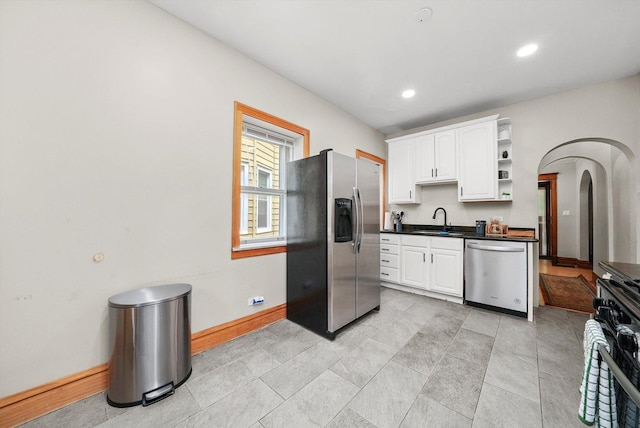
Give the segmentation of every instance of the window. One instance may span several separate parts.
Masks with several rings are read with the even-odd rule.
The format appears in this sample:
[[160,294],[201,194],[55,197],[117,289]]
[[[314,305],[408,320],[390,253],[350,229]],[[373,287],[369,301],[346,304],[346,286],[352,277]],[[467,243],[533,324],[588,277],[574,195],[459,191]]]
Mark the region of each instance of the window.
[[[248,230],[248,213],[249,199],[247,194],[242,194],[241,199],[240,222],[240,234],[247,234]],[[248,186],[249,180],[249,164],[246,162],[241,162],[241,186]]]
[[[271,196],[263,195],[257,195],[257,233],[261,234],[273,231],[272,227],[273,213],[274,215]],[[271,172],[262,167],[258,167],[258,187],[261,189],[271,189]],[[285,158],[286,154],[289,151],[285,149]],[[284,227],[280,227],[279,230],[284,230]],[[282,238],[280,235],[278,238]]]
[[283,252],[286,250],[285,222],[286,206],[286,162],[309,155],[309,131],[303,128],[237,102],[235,106],[233,199],[232,236],[232,258],[238,258]]

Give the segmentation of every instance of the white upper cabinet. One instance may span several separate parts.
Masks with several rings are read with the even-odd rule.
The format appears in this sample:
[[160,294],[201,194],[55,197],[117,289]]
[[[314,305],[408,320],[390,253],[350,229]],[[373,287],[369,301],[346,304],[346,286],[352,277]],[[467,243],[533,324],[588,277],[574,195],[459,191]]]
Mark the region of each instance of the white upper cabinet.
[[458,164],[458,201],[497,200],[497,184],[498,180],[497,165],[497,154],[496,135],[497,129],[496,120],[491,120],[486,122],[474,124],[462,127],[457,130],[457,135],[459,151]]
[[388,143],[388,167],[389,203],[393,204],[420,203],[420,193],[416,191],[415,168],[415,161],[416,143],[415,139],[405,139]]
[[450,130],[431,134],[423,135],[416,138],[416,180],[417,184],[426,184],[456,181],[456,135],[455,130]]
[[416,155],[415,159],[416,165],[416,182],[420,184],[434,181],[435,155],[434,145],[435,143],[435,134],[429,134],[416,137]]
[[457,152],[456,148],[457,144],[456,139],[456,133],[454,129],[449,131],[440,132],[435,134],[435,142],[434,146],[435,150],[436,170],[436,175],[437,181],[455,181],[457,178]]
[[512,200],[512,175],[514,171],[512,164],[511,123],[509,119],[499,119],[499,114],[387,140],[389,173],[388,180],[390,204],[399,204],[420,203],[420,185],[429,185],[454,182],[458,182],[458,200],[462,202]]

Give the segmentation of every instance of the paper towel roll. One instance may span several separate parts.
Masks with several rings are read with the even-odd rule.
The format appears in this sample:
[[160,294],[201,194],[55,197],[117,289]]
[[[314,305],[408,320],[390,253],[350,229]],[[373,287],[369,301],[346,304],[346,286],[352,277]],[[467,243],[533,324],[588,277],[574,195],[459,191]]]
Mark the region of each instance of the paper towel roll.
[[391,212],[385,212],[384,221],[384,230],[393,230],[393,221]]

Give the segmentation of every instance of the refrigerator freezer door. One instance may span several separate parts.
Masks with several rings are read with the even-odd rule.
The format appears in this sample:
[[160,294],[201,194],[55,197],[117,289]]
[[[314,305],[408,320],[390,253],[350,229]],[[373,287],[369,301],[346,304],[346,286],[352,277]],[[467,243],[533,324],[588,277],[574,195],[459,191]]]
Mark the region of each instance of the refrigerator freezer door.
[[328,226],[327,207],[327,178],[326,174],[327,156],[316,156],[289,163],[287,167],[287,255],[287,318],[321,335],[327,333],[327,233]]
[[364,159],[357,159],[357,186],[359,190],[360,199],[357,203],[361,211],[360,216],[363,222],[359,226],[361,237],[360,249],[356,256],[356,291],[356,318],[357,318],[380,306],[380,260],[379,237],[381,213],[380,204],[380,167],[372,162]]
[[[352,218],[353,224],[352,230],[354,239],[348,242],[335,242],[335,231],[336,225],[334,221],[330,221],[327,237],[328,246],[327,281],[328,303],[328,331],[333,332],[356,319],[356,281],[355,276],[356,268],[353,250],[356,236],[358,214],[354,214]],[[353,199],[353,188],[356,180],[354,159],[330,151],[327,155],[327,204],[329,208],[328,219],[335,219],[336,200],[347,199],[352,200],[352,207],[356,208]],[[357,213],[357,208],[352,211]]]

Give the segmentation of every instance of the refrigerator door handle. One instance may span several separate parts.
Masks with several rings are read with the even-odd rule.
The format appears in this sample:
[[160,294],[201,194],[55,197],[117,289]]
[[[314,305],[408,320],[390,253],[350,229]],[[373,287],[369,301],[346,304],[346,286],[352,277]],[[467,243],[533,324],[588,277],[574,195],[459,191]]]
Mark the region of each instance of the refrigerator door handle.
[[360,228],[358,246],[358,253],[360,253],[360,250],[364,236],[364,210],[362,197],[361,197],[359,188],[357,188],[357,192],[359,204],[359,209],[358,209],[360,216],[358,220],[358,221]]
[[352,187],[353,197],[353,207],[355,211],[354,220],[355,223],[353,228],[354,232],[354,237],[352,247],[353,245],[353,253],[356,254],[359,252],[359,220],[360,214],[359,212],[360,208],[358,203],[359,197],[358,187]]

